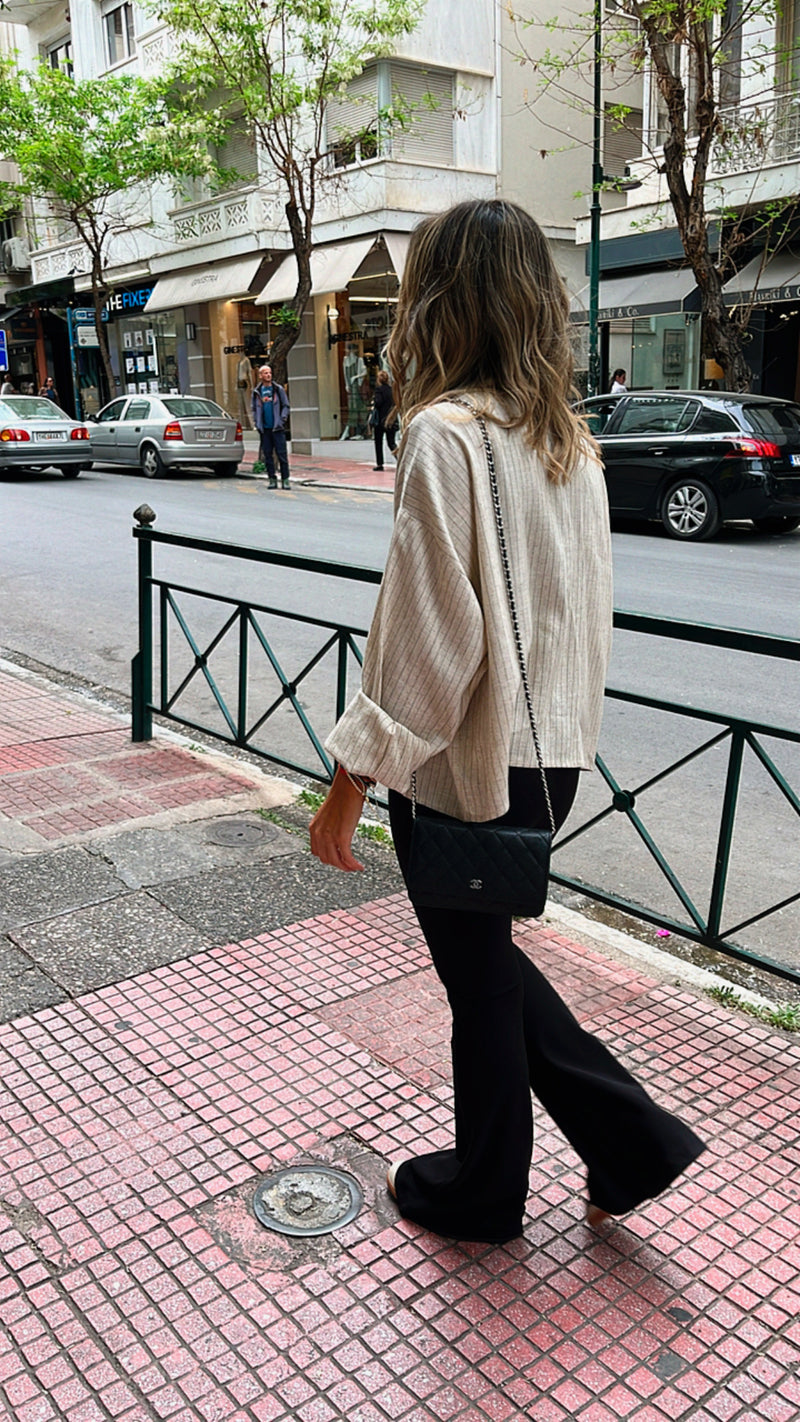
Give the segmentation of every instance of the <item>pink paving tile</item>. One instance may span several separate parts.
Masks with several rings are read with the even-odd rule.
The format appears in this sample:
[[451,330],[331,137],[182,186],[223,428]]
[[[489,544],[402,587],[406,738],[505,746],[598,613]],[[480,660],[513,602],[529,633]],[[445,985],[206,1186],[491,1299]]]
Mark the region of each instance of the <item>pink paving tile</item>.
[[[0,1223],[0,1318],[8,1330],[8,1351],[0,1351],[0,1396],[11,1409],[36,1408],[25,1349],[43,1348],[38,1366],[70,1418],[82,1408],[134,1421],[139,1398],[147,1398],[146,1417],[284,1419],[428,1422],[432,1419],[658,1419],[693,1415],[742,1422],[745,1414],[786,1422],[799,1350],[793,1335],[800,1262],[785,1228],[794,1204],[792,1175],[770,1165],[797,1147],[797,1123],[791,1112],[800,1060],[798,1044],[755,1023],[741,1030],[723,1010],[614,965],[535,924],[524,928],[525,941],[579,1014],[631,1061],[664,1101],[688,1113],[711,1144],[706,1157],[672,1193],[598,1240],[581,1225],[579,1164],[540,1111],[527,1236],[504,1249],[452,1245],[394,1219],[381,1191],[338,1240],[310,1255],[256,1228],[246,1193],[260,1171],[303,1150],[346,1165],[348,1138],[390,1155],[451,1139],[445,1011],[408,905],[398,896],[213,950],[0,1028],[0,1134],[9,1184],[2,1194],[37,1222],[31,1238]],[[751,1136],[747,1107],[757,1097],[769,1108]],[[56,1269],[39,1282],[42,1254]],[[88,1342],[90,1334],[105,1340],[106,1357]],[[421,1085],[421,1049],[431,1079]],[[663,1071],[660,1044],[674,1060]]]

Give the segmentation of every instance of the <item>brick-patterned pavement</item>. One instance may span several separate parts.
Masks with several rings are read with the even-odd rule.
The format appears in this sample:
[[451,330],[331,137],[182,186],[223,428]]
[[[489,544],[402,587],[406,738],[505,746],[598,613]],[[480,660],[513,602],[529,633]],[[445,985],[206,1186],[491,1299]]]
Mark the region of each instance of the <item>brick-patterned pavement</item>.
[[173,808],[252,793],[252,781],[225,769],[215,769],[187,751],[157,743],[132,746],[129,729],[103,708],[87,710],[87,704],[56,693],[38,681],[0,670],[0,815],[36,833],[45,843],[72,838],[91,830],[147,818]]
[[[450,1141],[446,1011],[406,901],[394,897],[319,917],[160,968],[0,1027],[0,1144],[6,1172],[0,1195],[0,1395],[13,1422],[156,1422],[336,1422],[475,1422],[664,1421],[791,1422],[800,1416],[800,1250],[798,1246],[798,1042],[794,1039],[571,942],[546,926],[528,925],[521,939],[587,1025],[600,1033],[666,1104],[681,1112],[709,1142],[709,1150],[673,1191],[598,1238],[583,1225],[580,1164],[540,1110],[525,1236],[503,1248],[452,1243],[400,1220],[381,1187],[385,1160]],[[361,1175],[367,1204],[353,1224],[321,1241],[289,1242],[257,1226],[248,1206],[259,1174],[297,1157],[325,1158]]]

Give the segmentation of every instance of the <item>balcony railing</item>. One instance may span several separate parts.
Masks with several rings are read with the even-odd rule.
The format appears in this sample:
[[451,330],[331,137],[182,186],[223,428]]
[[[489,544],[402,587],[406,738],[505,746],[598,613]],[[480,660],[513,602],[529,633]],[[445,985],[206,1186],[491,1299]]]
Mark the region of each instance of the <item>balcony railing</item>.
[[715,143],[711,166],[714,174],[723,175],[758,170],[763,167],[800,157],[800,94],[792,93],[741,106],[733,106],[719,111],[723,131]]
[[171,212],[174,239],[177,244],[200,243],[208,239],[222,239],[243,234],[258,234],[279,229],[281,213],[279,201],[262,190],[248,186],[219,196],[183,206]]

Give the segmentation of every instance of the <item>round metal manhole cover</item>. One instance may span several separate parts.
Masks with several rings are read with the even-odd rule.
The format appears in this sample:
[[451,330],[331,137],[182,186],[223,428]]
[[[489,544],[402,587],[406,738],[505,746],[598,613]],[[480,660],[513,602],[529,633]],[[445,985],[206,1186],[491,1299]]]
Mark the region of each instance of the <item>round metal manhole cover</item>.
[[292,1236],[317,1236],[330,1233],[355,1219],[363,1202],[363,1194],[356,1180],[344,1172],[322,1165],[288,1167],[265,1178],[256,1189],[253,1202],[255,1214],[260,1223],[273,1231]]
[[238,820],[229,820],[220,822],[208,828],[207,839],[212,843],[227,847],[255,847],[271,837],[274,832],[270,826],[255,824],[251,822]]

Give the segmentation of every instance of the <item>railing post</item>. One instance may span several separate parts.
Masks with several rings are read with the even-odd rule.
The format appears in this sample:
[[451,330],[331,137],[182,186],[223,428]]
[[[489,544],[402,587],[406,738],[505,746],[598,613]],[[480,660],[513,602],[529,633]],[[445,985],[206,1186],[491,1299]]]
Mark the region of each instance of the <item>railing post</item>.
[[152,739],[152,668],[153,646],[152,603],[152,543],[145,533],[157,516],[148,505],[144,504],[134,512],[134,517],[145,536],[138,536],[138,603],[139,643],[138,650],[132,661],[132,741],[138,742]]
[[720,827],[708,916],[707,935],[712,940],[719,936],[731,853],[745,740],[745,734],[740,726],[734,725],[731,729],[731,744],[720,823]]
[[239,745],[245,746],[247,741],[247,705],[248,671],[249,617],[249,607],[245,604],[241,604],[239,611],[239,657],[238,680],[238,733],[237,738]]
[[336,719],[338,720],[345,710],[347,698],[347,675],[348,669],[347,664],[349,635],[346,631],[340,630],[338,636],[337,672],[336,709]]

